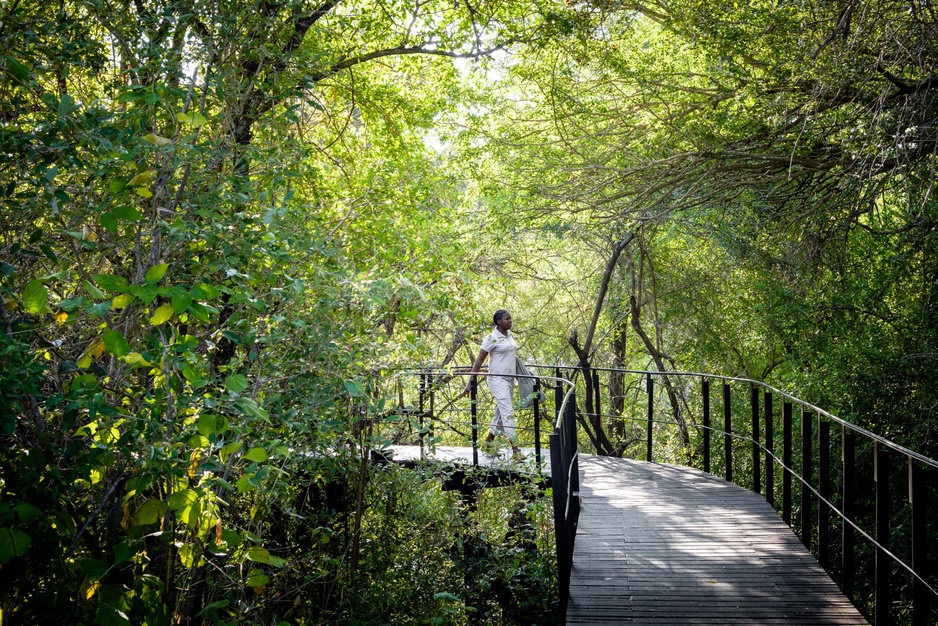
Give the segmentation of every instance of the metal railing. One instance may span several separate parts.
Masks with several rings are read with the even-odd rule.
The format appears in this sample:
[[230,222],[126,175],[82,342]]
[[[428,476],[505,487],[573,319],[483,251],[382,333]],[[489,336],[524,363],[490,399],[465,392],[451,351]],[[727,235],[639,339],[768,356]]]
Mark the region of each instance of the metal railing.
[[[642,383],[632,386],[633,405],[641,394],[647,397],[647,412],[640,427],[633,427],[633,441],[643,443],[646,461],[665,460],[696,466],[760,493],[772,504],[841,587],[845,595],[878,626],[903,622],[919,626],[938,624],[936,583],[931,568],[929,535],[935,531],[936,470],[938,462],[852,424],[820,408],[760,381],[690,372],[656,372],[595,367],[590,381],[594,410],[601,419],[623,419],[623,414],[602,414],[599,375],[633,376]],[[665,378],[667,392],[681,395],[679,406],[691,411],[690,397],[698,393],[693,387],[674,385],[677,380],[699,380],[700,422],[681,416],[693,436],[688,446],[674,445],[656,455],[655,442],[663,438],[664,431],[675,426],[670,402],[666,409],[670,420],[657,417],[655,380]],[[722,428],[713,425],[711,417],[711,382],[722,385]],[[581,368],[532,365],[528,369],[551,368],[558,378],[562,372],[582,373]],[[733,385],[747,387],[748,394],[733,394]],[[781,421],[781,457],[775,441]],[[907,488],[907,502],[894,496]],[[782,399],[781,414],[775,408],[775,399]],[[840,429],[840,437],[832,437],[832,428]],[[898,471],[903,464],[908,472]]]
[[[533,434],[536,466],[539,472],[543,465],[542,455],[541,410],[540,395],[542,383],[554,384],[554,412],[553,430],[549,434],[550,466],[556,554],[558,571],[558,588],[560,605],[564,611],[568,600],[576,526],[579,513],[579,489],[578,442],[576,424],[576,401],[573,382],[558,376],[535,376],[532,400],[533,423],[531,427],[518,429]],[[472,372],[461,368],[448,371],[426,370],[408,373],[418,378],[418,395],[416,407],[419,424],[418,439],[423,453],[428,434],[435,442],[434,427],[445,423],[470,426],[473,466],[478,466],[480,398],[478,393],[477,376],[491,376],[488,372]],[[456,394],[450,391],[449,398],[441,408],[437,408],[437,396],[447,382],[471,375],[469,403],[470,421],[466,423],[442,417],[463,395],[457,386]],[[529,378],[515,374],[513,378]]]

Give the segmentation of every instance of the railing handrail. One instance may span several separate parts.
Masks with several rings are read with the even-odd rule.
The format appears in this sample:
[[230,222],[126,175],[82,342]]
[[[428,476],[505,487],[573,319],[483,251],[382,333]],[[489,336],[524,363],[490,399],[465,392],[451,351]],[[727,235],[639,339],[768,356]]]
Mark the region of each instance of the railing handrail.
[[[762,381],[748,378],[686,371],[660,371],[597,367],[590,366],[591,371],[599,371],[658,376],[693,377],[752,384],[763,388],[790,400],[821,415],[842,426],[852,430],[895,451],[938,469],[938,461],[909,449],[835,415],[811,403]],[[581,366],[572,365],[558,366],[552,366],[541,364],[525,364],[530,368],[541,368],[583,370]]]

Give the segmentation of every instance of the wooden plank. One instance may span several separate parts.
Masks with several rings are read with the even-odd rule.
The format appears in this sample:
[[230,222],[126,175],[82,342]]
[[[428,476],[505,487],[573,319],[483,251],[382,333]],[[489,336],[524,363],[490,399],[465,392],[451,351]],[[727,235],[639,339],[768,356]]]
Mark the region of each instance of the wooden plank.
[[566,624],[641,624],[668,626],[734,624],[867,625],[865,620],[840,591],[788,527],[760,495],[696,470],[672,465],[581,455],[581,509],[576,538]]

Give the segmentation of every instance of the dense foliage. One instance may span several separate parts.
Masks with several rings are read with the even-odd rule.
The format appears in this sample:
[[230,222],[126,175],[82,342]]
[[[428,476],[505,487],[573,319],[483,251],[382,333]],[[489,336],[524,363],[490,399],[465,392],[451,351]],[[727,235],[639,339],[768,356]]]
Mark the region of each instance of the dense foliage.
[[[395,406],[412,402],[412,380],[396,374],[417,365],[469,364],[493,308],[512,309],[525,358],[546,363],[625,366],[709,371],[763,379],[934,457],[938,329],[935,178],[938,69],[935,8],[920,2],[775,3],[631,2],[267,2],[204,3],[12,0],[0,3],[0,473],[0,623],[148,623],[544,623],[556,619],[544,495],[527,488],[472,504],[440,490],[438,476],[379,468],[368,462],[370,449],[420,434],[420,425]],[[603,454],[624,454],[634,434],[620,417],[640,390],[620,380],[609,420],[591,419],[593,397],[581,397],[586,440]],[[687,444],[690,432],[678,383],[667,381],[676,450]],[[437,437],[455,442],[460,425]]]

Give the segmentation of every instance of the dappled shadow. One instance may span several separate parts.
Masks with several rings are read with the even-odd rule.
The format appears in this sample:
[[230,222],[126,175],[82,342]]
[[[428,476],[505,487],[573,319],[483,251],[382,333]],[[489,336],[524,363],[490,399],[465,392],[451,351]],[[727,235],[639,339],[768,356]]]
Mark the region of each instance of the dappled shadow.
[[568,623],[743,624],[867,624],[762,496],[692,468],[585,455],[581,457],[581,510],[575,546]]

